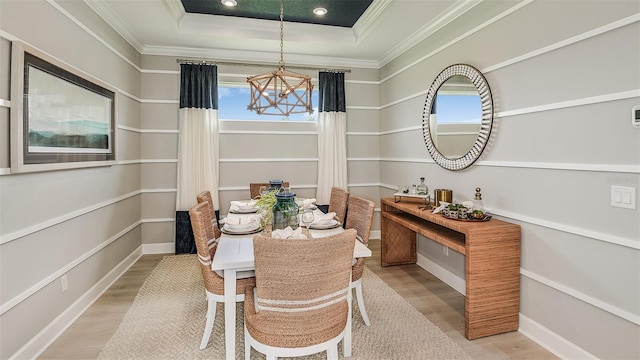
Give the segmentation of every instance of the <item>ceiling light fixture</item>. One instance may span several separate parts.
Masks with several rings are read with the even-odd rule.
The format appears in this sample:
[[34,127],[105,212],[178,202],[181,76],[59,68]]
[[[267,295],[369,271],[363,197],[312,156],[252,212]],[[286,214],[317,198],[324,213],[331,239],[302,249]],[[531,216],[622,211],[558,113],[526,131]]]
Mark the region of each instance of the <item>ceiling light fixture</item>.
[[221,3],[225,6],[229,7],[233,7],[237,6],[237,4],[236,0],[221,0]]
[[314,9],[313,12],[316,16],[322,16],[326,15],[328,11],[327,10],[326,8],[319,7]]
[[283,0],[280,1],[280,54],[279,69],[272,72],[248,77],[247,80],[250,86],[251,94],[250,102],[247,109],[261,115],[278,115],[287,116],[294,113],[313,113],[312,98],[312,93],[313,87],[310,76],[300,74],[292,72],[286,71],[283,55],[283,37],[284,11]]

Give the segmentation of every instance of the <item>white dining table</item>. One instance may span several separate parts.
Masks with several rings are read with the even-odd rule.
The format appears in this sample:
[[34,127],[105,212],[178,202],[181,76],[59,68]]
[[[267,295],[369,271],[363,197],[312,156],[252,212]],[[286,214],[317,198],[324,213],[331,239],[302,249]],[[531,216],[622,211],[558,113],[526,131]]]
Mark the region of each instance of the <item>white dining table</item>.
[[[223,271],[224,283],[225,327],[225,341],[226,359],[235,359],[236,325],[236,274],[240,271],[254,270],[253,234],[241,235],[233,235],[222,233],[212,263],[212,271]],[[341,227],[320,230],[314,229],[308,229],[313,238],[320,238],[338,234],[345,230]],[[356,239],[353,258],[368,257],[372,256],[371,249]],[[343,343],[343,352],[345,357],[351,356],[351,315],[348,322]],[[245,218],[256,214],[234,214],[230,213],[226,216],[230,218],[236,217]],[[315,210],[319,214],[323,214],[319,210]]]

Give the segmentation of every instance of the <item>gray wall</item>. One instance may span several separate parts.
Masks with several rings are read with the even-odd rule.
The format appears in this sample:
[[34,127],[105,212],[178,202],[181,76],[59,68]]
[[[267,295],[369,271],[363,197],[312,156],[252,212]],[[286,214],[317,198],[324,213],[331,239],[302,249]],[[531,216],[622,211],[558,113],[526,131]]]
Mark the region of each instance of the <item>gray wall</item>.
[[[609,207],[610,185],[639,186],[640,130],[630,127],[630,108],[640,102],[639,4],[635,1],[545,2],[486,1],[380,69],[355,69],[347,75],[348,147],[349,191],[374,200],[391,195],[398,184],[412,184],[424,175],[430,188],[453,188],[455,200],[470,200],[477,186],[482,187],[486,206],[498,217],[522,225],[522,332],[569,357],[639,358],[640,274],[638,211]],[[175,57],[140,55],[80,1],[11,1],[0,2],[0,286],[0,359],[15,355],[29,358],[41,349],[142,253],[173,251],[176,182],[178,71]],[[10,46],[12,39],[25,42],[118,89],[118,160],[116,166],[24,174],[9,174]],[[484,72],[493,92],[496,109],[495,127],[487,151],[476,165],[461,172],[445,171],[431,161],[422,140],[421,123],[424,94],[439,71],[456,62],[472,64]],[[237,122],[221,121],[220,205],[225,215],[229,200],[248,196],[248,183],[279,177],[289,181],[300,196],[315,196],[317,143],[315,124]],[[451,251],[446,257],[439,246],[422,237],[419,242],[420,264],[446,276],[456,287],[464,271],[464,259]],[[265,68],[219,67],[221,83],[237,83]],[[60,276],[67,275],[70,288],[62,294]],[[378,212],[373,229],[379,229]]]
[[[60,2],[61,7],[45,1],[0,1],[0,122],[0,300],[1,304],[0,327],[0,358],[5,359],[14,354],[26,359],[33,356],[32,349],[45,346],[47,341],[86,307],[142,253],[141,193],[140,134],[123,130],[122,126],[140,128],[140,70],[137,65],[139,54],[80,1]],[[99,79],[117,89],[117,122],[122,127],[117,130],[117,164],[113,166],[18,174],[10,174],[9,140],[10,88],[9,78],[11,40],[24,42],[71,66],[77,71]],[[67,276],[68,290],[62,293],[61,276]],[[82,27],[72,19],[91,27]]]
[[[390,185],[406,183],[425,175],[430,189],[451,188],[457,201],[472,200],[475,187],[481,186],[485,205],[499,218],[522,225],[521,302],[521,331],[548,344],[568,357],[583,358],[587,352],[597,357],[615,359],[640,357],[640,255],[639,211],[610,207],[610,185],[639,187],[640,157],[640,129],[631,127],[630,108],[640,103],[640,30],[638,1],[538,1],[529,3],[485,2],[382,68],[381,101],[381,138],[381,183]],[[467,170],[454,172],[444,170],[431,161],[423,142],[420,126],[424,93],[437,74],[447,66],[456,63],[469,63],[484,72],[492,90],[496,109],[495,126],[489,146],[478,163]],[[422,237],[419,242],[420,263],[453,278],[453,283],[464,274],[464,263],[458,254],[443,255],[442,247]],[[576,349],[562,342],[562,337],[582,349]],[[382,189],[382,196],[389,196],[394,189]],[[514,10],[499,17],[493,16],[509,9]],[[411,131],[396,131],[412,126],[417,127]]]
[[[221,216],[226,216],[230,200],[249,199],[249,182],[267,182],[271,179],[282,179],[289,182],[293,191],[300,197],[315,197],[317,181],[317,126],[315,122],[284,122],[275,117],[273,121],[232,121],[220,118],[220,172],[218,196]],[[174,233],[165,230],[172,229],[175,212],[176,169],[178,129],[179,66],[175,57],[144,55],[141,62],[145,72],[143,78],[141,115],[142,147],[143,211],[143,244],[173,245]],[[379,151],[378,70],[366,69],[352,69],[351,73],[346,73],[348,185],[350,193],[379,202]],[[261,67],[218,65],[218,73],[220,86],[246,86],[246,78],[251,75],[261,74],[273,69]],[[317,87],[317,72],[307,71]],[[376,213],[374,232],[379,229],[378,213]]]

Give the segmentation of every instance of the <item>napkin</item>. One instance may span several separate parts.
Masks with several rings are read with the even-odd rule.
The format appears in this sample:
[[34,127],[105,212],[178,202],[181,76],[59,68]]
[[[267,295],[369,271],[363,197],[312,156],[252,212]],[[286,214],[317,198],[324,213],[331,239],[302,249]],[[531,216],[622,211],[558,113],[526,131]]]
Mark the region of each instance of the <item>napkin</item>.
[[256,200],[252,200],[247,202],[237,201],[231,201],[230,204],[230,209],[231,211],[235,211],[242,210],[247,211],[255,208]]
[[325,214],[315,215],[314,217],[314,221],[311,223],[314,225],[327,225],[331,223],[334,219],[337,213],[333,212],[329,212]]
[[306,235],[302,234],[302,227],[298,227],[298,228],[294,230],[289,226],[288,226],[284,229],[277,229],[273,231],[272,232],[271,237],[275,238],[284,239],[307,239]]
[[304,199],[303,202],[303,207],[305,208],[309,208],[315,206],[316,199],[314,198],[310,198],[308,199]]
[[247,230],[256,228],[259,226],[258,217],[256,216],[252,216],[248,217],[226,217],[224,222],[227,229],[232,230]]

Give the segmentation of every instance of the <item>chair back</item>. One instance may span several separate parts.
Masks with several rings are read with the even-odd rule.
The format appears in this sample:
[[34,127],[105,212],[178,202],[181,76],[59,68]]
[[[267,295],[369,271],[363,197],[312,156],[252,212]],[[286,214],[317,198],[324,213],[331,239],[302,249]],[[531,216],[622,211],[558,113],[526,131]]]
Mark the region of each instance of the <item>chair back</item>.
[[[254,199],[260,195],[260,187],[265,185],[268,189],[270,187],[270,183],[250,183],[250,195],[251,199]],[[289,187],[289,182],[283,182],[282,187]]]
[[205,286],[208,291],[214,294],[224,294],[224,279],[214,272],[211,268],[211,264],[217,248],[217,244],[213,229],[207,202],[202,202],[190,209],[189,213],[197,251],[198,258],[200,265]]
[[221,236],[221,232],[219,228],[213,205],[212,197],[210,191],[204,191],[196,196],[197,202],[198,204],[206,202],[210,205],[207,208],[212,225],[215,239],[217,239]]
[[337,221],[344,225],[345,221],[345,217],[347,213],[348,202],[349,198],[349,193],[347,190],[334,186],[331,190],[329,203],[328,212],[335,212]]
[[[254,252],[256,279],[255,304],[257,315],[261,317],[266,328],[263,333],[268,343],[283,345],[295,338],[295,348],[323,342],[338,336],[345,328],[347,321],[351,266],[356,234],[356,230],[348,230],[343,233],[317,240],[308,240],[276,239],[261,235],[254,236]],[[278,337],[278,334],[287,334],[287,340]]]
[[[375,204],[370,200],[355,196],[350,196],[349,201],[349,210],[345,226],[346,229],[355,229],[357,232],[358,238],[363,244],[368,244],[373,218],[375,208]],[[355,281],[361,279],[364,269],[364,258],[358,258],[352,268],[352,280]]]
[[375,203],[365,198],[350,195],[348,207],[349,210],[345,226],[346,229],[355,229],[359,238],[362,243],[367,244],[369,239],[372,225],[375,208]]

